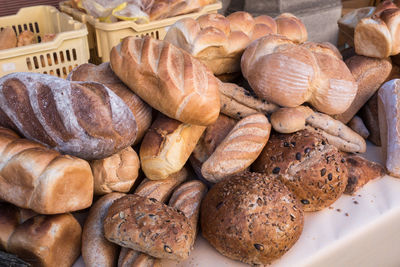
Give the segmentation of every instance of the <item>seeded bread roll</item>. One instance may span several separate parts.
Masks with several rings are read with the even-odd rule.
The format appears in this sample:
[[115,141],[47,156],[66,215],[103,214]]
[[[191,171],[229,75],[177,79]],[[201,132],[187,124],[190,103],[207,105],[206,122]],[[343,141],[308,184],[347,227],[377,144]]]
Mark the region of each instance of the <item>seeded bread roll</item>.
[[94,193],[97,195],[102,195],[113,192],[120,192],[127,193],[134,184],[139,174],[140,162],[137,154],[130,146],[109,157],[99,160],[95,160],[90,163],[94,179]]
[[259,264],[267,265],[279,258],[293,246],[300,236],[303,228],[303,213],[300,203],[293,193],[280,181],[262,174],[252,173],[244,173],[218,183],[210,189],[201,205],[201,224],[202,234],[208,242],[222,254],[232,259],[241,261],[252,265]]
[[344,163],[345,161],[335,146],[328,144],[328,140],[318,133],[303,130],[292,134],[280,134],[272,135],[267,145],[252,166],[254,171],[263,173],[272,174],[281,180],[301,201],[304,211],[317,211],[329,206],[341,196],[345,189],[347,182],[347,169]]
[[128,195],[115,201],[109,209],[106,217],[104,221],[104,227],[105,237],[110,241],[122,246],[146,253],[157,258],[165,258],[175,260],[183,260],[187,258],[193,246],[195,236],[189,220],[180,212],[152,198],[151,199],[134,194]]
[[118,246],[115,244],[110,242],[104,237],[103,222],[109,208],[115,200],[124,196],[126,194],[118,193],[110,193],[97,200],[95,204],[90,209],[89,214],[84,224],[82,236],[82,256],[86,267],[97,266],[110,267],[115,266],[118,256]]
[[271,129],[271,125],[265,115],[258,113],[246,117],[238,122],[235,126],[216,149],[212,155],[203,163],[201,171],[203,177],[210,182],[215,183],[230,176],[241,172],[248,168],[257,158],[268,141]]

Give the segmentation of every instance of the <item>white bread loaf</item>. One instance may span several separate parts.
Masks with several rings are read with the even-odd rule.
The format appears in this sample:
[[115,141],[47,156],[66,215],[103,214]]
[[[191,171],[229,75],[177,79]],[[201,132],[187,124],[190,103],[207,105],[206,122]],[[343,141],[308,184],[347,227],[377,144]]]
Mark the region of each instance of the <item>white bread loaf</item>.
[[16,255],[35,266],[50,267],[58,266],[59,267],[70,267],[76,260],[80,253],[82,229],[77,220],[70,214],[60,214],[50,216],[38,215],[26,221],[22,224],[18,226],[10,237],[8,241],[7,251]]
[[104,85],[93,82],[73,82],[49,75],[34,73],[13,73],[0,78],[0,126],[12,129],[28,139],[39,142],[66,154],[79,157],[88,160],[107,157],[130,145],[136,140],[137,126],[134,115],[122,99]]
[[287,107],[295,107],[300,105],[305,102],[310,102],[317,110],[329,114],[338,114],[343,112],[350,106],[354,99],[357,91],[357,85],[350,71],[342,60],[339,52],[334,46],[327,43],[306,43],[303,45],[297,45],[286,37],[277,35],[270,35],[261,38],[252,43],[245,51],[242,57],[241,65],[243,74],[256,94],[261,98],[279,105]]
[[87,162],[81,159],[66,155],[62,155],[35,142],[20,138],[10,130],[4,128],[0,128],[0,198],[19,207],[31,209],[41,214],[53,214],[62,213],[84,209],[90,206],[92,202],[93,192],[93,178],[90,166]]
[[118,256],[118,246],[115,244],[108,241],[104,236],[103,221],[107,213],[108,209],[115,200],[124,196],[126,194],[118,193],[110,193],[97,200],[95,204],[91,207],[87,218],[85,221],[82,234],[82,256],[86,267],[109,266],[114,266]]
[[114,192],[120,192],[127,193],[134,184],[139,174],[140,162],[137,153],[130,147],[128,147],[111,156],[100,160],[95,160],[90,162],[91,168],[93,172],[94,182],[94,194],[98,195],[102,195]]
[[165,40],[185,50],[201,61],[216,75],[240,72],[240,58],[245,48],[253,41],[265,35],[277,33],[287,35],[289,39],[301,43],[307,40],[307,33],[304,25],[298,18],[291,14],[285,13],[275,19],[265,15],[254,18],[247,12],[239,11],[233,13],[226,17],[220,14],[206,14],[196,19],[188,18],[180,20],[170,27],[165,37]]
[[204,178],[211,182],[216,183],[234,174],[240,173],[250,166],[257,158],[268,141],[271,129],[271,125],[265,115],[258,113],[246,117],[238,122],[206,161],[202,164],[201,172]]
[[354,36],[354,40],[355,50],[357,54],[371,57],[384,58],[400,53],[400,39],[399,35],[400,27],[400,10],[392,1],[388,0],[381,3],[376,9],[372,16],[360,20],[355,29]]
[[382,151],[386,168],[390,175],[396,177],[400,177],[400,136],[398,131],[400,122],[400,107],[399,105],[400,101],[399,97],[400,93],[400,79],[394,79],[384,84],[378,91],[378,109],[379,121],[380,135],[382,146]]
[[133,91],[151,106],[171,118],[187,123],[198,125],[208,125],[213,123],[217,119],[220,109],[220,103],[218,89],[218,79],[199,61],[183,50],[176,47],[165,41],[156,40],[147,36],[142,38],[128,37],[123,40],[122,43],[112,49],[111,54],[111,66],[116,75]]
[[177,121],[161,114],[154,122],[145,136],[141,145],[139,155],[140,155],[141,167],[147,178],[154,180],[165,179],[170,175],[177,172],[182,169],[196,145],[206,127],[202,126],[188,124]]

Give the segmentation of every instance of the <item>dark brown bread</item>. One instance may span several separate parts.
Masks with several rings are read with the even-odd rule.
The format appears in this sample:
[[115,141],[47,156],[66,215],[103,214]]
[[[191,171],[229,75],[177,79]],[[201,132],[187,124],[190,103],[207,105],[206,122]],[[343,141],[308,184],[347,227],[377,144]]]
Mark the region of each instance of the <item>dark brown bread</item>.
[[175,260],[183,260],[187,258],[193,246],[195,236],[189,220],[180,212],[152,198],[143,197],[136,194],[128,195],[117,200],[112,204],[104,221],[104,228],[105,236],[108,240],[121,246],[126,247],[149,254],[151,256],[158,258],[165,258]]
[[3,250],[7,250],[7,245],[9,238],[20,223],[19,212],[18,208],[10,204],[6,203],[0,203],[0,249]]
[[250,264],[268,264],[279,258],[293,246],[300,236],[303,228],[303,213],[300,203],[289,189],[277,179],[262,174],[252,173],[247,173],[226,179],[212,187],[203,201],[201,207],[201,221],[202,235],[222,254],[230,258]]
[[0,78],[0,126],[12,129],[29,139],[42,143],[63,153],[86,159],[99,159],[109,156],[130,145],[135,141],[137,129],[135,118],[127,105],[114,93],[102,84],[91,82],[70,82],[53,76],[33,73],[13,73]]
[[292,134],[278,134],[272,135],[267,145],[262,152],[260,156],[253,165],[253,170],[257,172],[276,175],[300,200],[304,211],[315,211],[320,210],[330,205],[340,197],[344,191],[347,183],[347,169],[342,156],[337,149],[329,143],[320,133],[303,130]]
[[359,114],[366,126],[370,134],[368,138],[368,140],[378,146],[381,146],[380,130],[379,125],[378,110],[377,93],[375,93],[364,106],[361,110]]
[[349,194],[353,194],[362,187],[370,181],[381,177],[385,175],[385,168],[381,165],[377,163],[368,160],[360,156],[351,154],[345,157],[346,161],[346,165],[348,169],[348,182],[344,193]]
[[97,66],[93,64],[83,64],[74,69],[68,76],[67,80],[76,81],[90,81],[102,83],[110,89],[122,99],[128,106],[134,115],[138,126],[137,138],[134,144],[139,143],[148,128],[150,127],[152,119],[152,109],[125,85],[122,82],[114,73],[111,68],[108,61]]

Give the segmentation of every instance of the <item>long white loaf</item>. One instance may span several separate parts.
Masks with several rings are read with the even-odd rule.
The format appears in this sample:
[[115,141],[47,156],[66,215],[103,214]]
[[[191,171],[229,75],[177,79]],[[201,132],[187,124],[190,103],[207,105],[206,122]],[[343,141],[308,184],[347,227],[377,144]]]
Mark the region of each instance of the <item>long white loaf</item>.
[[214,152],[203,164],[201,171],[204,178],[211,182],[217,182],[229,176],[243,171],[255,161],[268,141],[271,129],[271,125],[265,115],[258,113],[244,118],[237,123],[231,131]]

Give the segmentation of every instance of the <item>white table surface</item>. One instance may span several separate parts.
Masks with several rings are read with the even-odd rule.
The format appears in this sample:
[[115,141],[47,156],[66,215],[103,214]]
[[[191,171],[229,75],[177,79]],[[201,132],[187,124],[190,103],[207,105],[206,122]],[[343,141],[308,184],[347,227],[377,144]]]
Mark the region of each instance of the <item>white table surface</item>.
[[[348,266],[377,267],[396,267],[400,266],[400,179],[385,176],[366,185],[353,196],[344,195],[330,207],[318,212],[306,213],[303,232],[297,243],[280,259],[274,262],[271,266],[276,267],[302,266],[323,267],[337,266],[344,267]],[[199,235],[196,241],[194,250],[185,262],[162,261],[163,267],[187,267],[191,266],[206,267],[221,267],[226,266],[237,267],[249,265],[228,259],[220,254]],[[380,148],[369,143],[365,157],[371,160],[382,163]],[[73,267],[84,267],[81,257]]]

